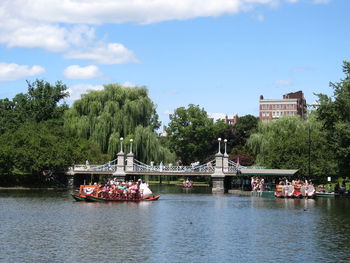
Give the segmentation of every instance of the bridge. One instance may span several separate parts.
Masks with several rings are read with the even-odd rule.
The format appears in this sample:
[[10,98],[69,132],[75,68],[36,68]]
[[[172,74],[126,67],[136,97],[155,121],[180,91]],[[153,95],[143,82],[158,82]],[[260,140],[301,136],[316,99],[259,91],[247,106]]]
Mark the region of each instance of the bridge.
[[183,166],[163,165],[162,163],[158,165],[149,165],[136,160],[132,151],[132,142],[130,146],[130,151],[127,155],[123,151],[123,146],[121,142],[121,151],[117,154],[117,158],[105,164],[97,165],[82,164],[71,167],[67,173],[69,177],[68,183],[72,188],[74,184],[74,175],[83,174],[91,175],[95,174],[104,175],[109,175],[119,181],[125,181],[126,177],[131,175],[135,176],[152,175],[161,175],[185,177],[202,176],[210,176],[213,184],[212,191],[214,192],[223,193],[225,190],[225,182],[229,181],[229,179],[239,175],[248,176],[257,175],[272,176],[276,175],[283,176],[290,176],[295,174],[297,170],[264,169],[263,167],[246,167],[234,162],[230,160],[225,148],[225,152],[221,154],[220,145],[219,143],[219,150],[214,159],[203,164],[194,164],[190,166]]

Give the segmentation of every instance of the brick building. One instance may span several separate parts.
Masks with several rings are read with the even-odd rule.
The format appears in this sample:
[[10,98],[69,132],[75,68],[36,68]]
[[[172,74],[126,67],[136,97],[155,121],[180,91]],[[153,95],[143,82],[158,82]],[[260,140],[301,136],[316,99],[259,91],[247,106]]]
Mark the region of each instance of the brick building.
[[285,94],[282,99],[264,99],[263,95],[260,96],[259,116],[260,120],[264,122],[268,122],[274,119],[277,119],[283,116],[300,116],[304,120],[306,119],[307,105],[302,91],[297,91],[297,92]]
[[224,122],[230,125],[235,125],[237,122],[239,118],[237,114],[236,115],[235,114],[231,120],[228,116],[227,114],[225,117]]

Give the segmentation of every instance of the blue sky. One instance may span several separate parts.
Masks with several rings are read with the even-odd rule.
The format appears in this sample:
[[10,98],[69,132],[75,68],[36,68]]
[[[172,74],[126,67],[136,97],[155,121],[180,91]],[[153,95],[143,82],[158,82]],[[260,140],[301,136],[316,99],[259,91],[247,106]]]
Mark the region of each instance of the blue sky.
[[59,79],[68,86],[71,93],[70,103],[88,89],[101,89],[103,84],[118,83],[129,86],[140,85],[148,87],[151,99],[157,104],[157,112],[165,125],[168,121],[168,114],[178,107],[197,103],[213,116],[250,114],[258,116],[258,101],[261,94],[266,98],[281,98],[284,93],[302,90],[308,103],[313,103],[316,98],[312,93],[325,93],[331,95],[330,81],[338,81],[343,78],[342,61],[350,59],[350,41],[348,13],[350,9],[350,1],[346,0],[182,0],[175,1],[124,0],[30,0],[0,1],[0,98],[11,98],[18,93],[27,91],[26,80],[44,79],[53,83]]

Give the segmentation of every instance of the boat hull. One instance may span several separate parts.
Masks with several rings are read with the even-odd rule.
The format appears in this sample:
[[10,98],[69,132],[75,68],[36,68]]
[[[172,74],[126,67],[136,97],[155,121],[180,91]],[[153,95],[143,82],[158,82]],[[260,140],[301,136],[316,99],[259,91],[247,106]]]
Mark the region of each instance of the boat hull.
[[86,196],[86,200],[88,201],[95,202],[132,202],[149,201],[155,201],[159,199],[160,198],[159,194],[158,196],[153,196],[150,198],[139,198],[133,199],[121,198],[117,198],[111,199],[99,197],[90,196]]
[[339,195],[339,194],[332,192],[331,193],[325,192],[316,192],[316,197],[324,197],[331,198],[338,197]]
[[86,201],[86,196],[85,195],[77,194],[71,194],[72,196],[75,200],[76,201]]

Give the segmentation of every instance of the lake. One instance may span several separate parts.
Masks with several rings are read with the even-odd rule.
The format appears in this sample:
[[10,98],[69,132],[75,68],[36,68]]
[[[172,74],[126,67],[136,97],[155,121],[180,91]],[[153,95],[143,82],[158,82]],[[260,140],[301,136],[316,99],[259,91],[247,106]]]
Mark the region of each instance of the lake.
[[126,203],[97,203],[75,202],[70,195],[71,191],[0,191],[0,262],[171,262],[305,262],[350,262],[350,198],[320,198],[316,200],[273,199],[253,197],[241,197],[228,194],[222,195],[210,195],[210,188],[202,187],[184,190],[177,186],[154,186],[153,191],[161,194],[161,198],[154,202]]

